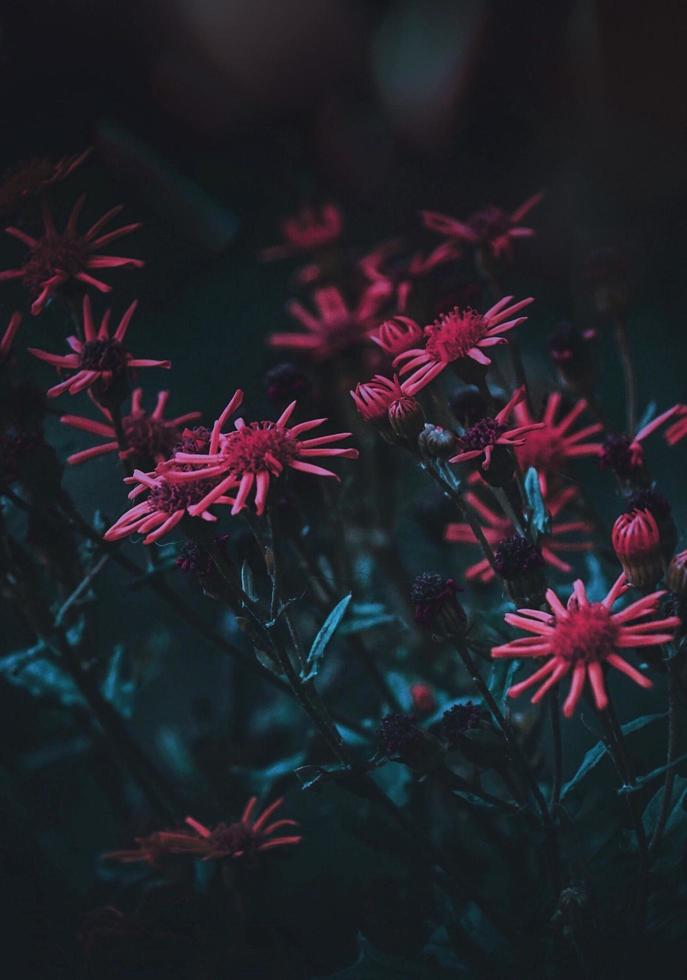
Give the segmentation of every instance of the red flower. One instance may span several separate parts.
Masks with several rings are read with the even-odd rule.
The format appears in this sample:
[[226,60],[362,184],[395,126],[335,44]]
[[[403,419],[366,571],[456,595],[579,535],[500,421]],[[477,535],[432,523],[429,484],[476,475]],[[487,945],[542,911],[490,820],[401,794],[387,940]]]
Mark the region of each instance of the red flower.
[[[570,573],[573,567],[560,555],[565,553],[589,551],[594,547],[593,542],[587,539],[569,541],[567,535],[577,533],[589,534],[593,529],[591,524],[583,521],[557,521],[558,517],[576,495],[575,487],[568,487],[560,491],[546,495],[545,502],[552,519],[550,534],[540,540],[539,545],[543,559],[547,564],[561,572]],[[514,529],[508,519],[499,511],[490,506],[474,491],[469,491],[465,496],[465,500],[479,516],[483,524],[482,530],[489,544],[494,548],[502,540],[513,534]],[[468,523],[450,523],[446,526],[444,537],[447,542],[465,544],[479,544]],[[475,580],[485,585],[494,580],[495,574],[488,560],[484,557],[466,569],[465,578],[470,581]],[[478,474],[473,474],[469,481],[474,485],[485,486]]]
[[423,334],[423,330],[413,319],[403,316],[396,316],[388,320],[384,321],[376,331],[369,334],[369,339],[389,354],[395,356],[407,350],[421,341]]
[[20,163],[4,173],[0,181],[0,215],[6,217],[16,212],[29,200],[48,188],[67,178],[91,153],[90,147],[78,155],[66,156],[55,162],[44,158],[36,158]]
[[272,836],[275,832],[284,828],[298,826],[296,821],[284,818],[270,822],[271,818],[284,801],[281,797],[269,805],[258,818],[252,819],[258,797],[253,796],[249,800],[239,821],[229,824],[221,823],[210,829],[191,817],[186,817],[185,822],[191,830],[161,831],[136,840],[137,849],[111,852],[105,857],[127,863],[144,862],[153,865],[158,863],[161,858],[173,855],[187,855],[194,859],[210,860],[254,858],[256,854],[276,848],[300,843],[302,836],[293,834]]
[[[122,424],[129,448],[120,457],[134,456],[141,460],[157,463],[167,458],[179,440],[180,428],[183,424],[200,418],[201,413],[197,411],[187,413],[172,419],[164,419],[164,413],[170,391],[160,391],[153,411],[149,413],[142,408],[142,388],[137,388],[132,392],[130,413],[122,417]],[[104,438],[105,442],[69,456],[67,462],[71,464],[79,464],[97,456],[118,450],[118,442],[109,410],[96,401],[95,404],[107,421],[103,422],[73,415],[63,415],[60,421],[64,424]]]
[[525,385],[517,389],[507,404],[494,418],[488,417],[482,419],[467,429],[459,438],[460,452],[448,461],[452,463],[466,462],[484,456],[482,468],[489,469],[495,446],[516,447],[523,446],[526,441],[525,436],[532,431],[544,427],[544,422],[530,422],[508,430],[506,421],[516,405],[520,404],[525,397]]
[[[562,400],[561,393],[555,392],[548,397],[542,417],[544,427],[530,433],[526,442],[515,450],[521,468],[526,469],[533,465],[543,476],[550,475],[564,468],[568,460],[572,458],[598,455],[602,447],[598,442],[585,442],[589,437],[601,431],[602,427],[601,423],[593,423],[575,432],[570,431],[577,420],[587,407],[587,402],[584,398],[577,401],[573,408],[558,421],[556,419]],[[515,406],[514,413],[519,425],[526,425],[537,421],[531,414],[526,402],[522,402]]]
[[389,410],[394,403],[399,402],[408,397],[405,390],[405,385],[400,383],[396,374],[392,379],[376,374],[370,381],[357,384],[355,389],[350,393],[358,413],[363,420],[369,423],[378,423],[387,421]]
[[12,313],[12,315],[0,341],[0,364],[7,360],[10,354],[14,339],[22,321],[22,315],[18,312]]
[[400,310],[406,309],[410,292],[416,282],[428,276],[441,266],[458,261],[462,252],[454,241],[443,242],[428,253],[419,251],[409,255],[397,255],[403,248],[402,243],[396,239],[381,244],[357,263],[363,274],[370,282],[387,284],[388,289],[396,291],[396,299]]
[[466,242],[474,246],[487,246],[496,257],[510,254],[513,240],[534,236],[534,229],[519,224],[523,219],[543,198],[543,192],[532,196],[511,213],[492,205],[474,214],[464,222],[436,212],[424,211],[420,212],[426,227],[443,235],[449,239]]
[[[177,452],[164,471],[166,478],[174,484],[195,479],[222,477],[214,488],[188,508],[191,516],[204,516],[208,508],[228,490],[238,486],[238,491],[232,507],[232,514],[237,514],[245,507],[250,493],[254,490],[254,501],[257,515],[264,513],[271,480],[280,477],[286,467],[301,472],[338,479],[337,475],[331,471],[308,461],[311,457],[342,457],[352,459],[358,458],[358,450],[351,448],[334,448],[329,444],[349,437],[351,433],[336,433],[303,440],[298,437],[321,425],[327,419],[305,421],[288,428],[287,424],[296,407],[295,400],[288,406],[277,420],[246,423],[242,418],[235,421],[235,431],[221,433],[224,423],[239,407],[243,398],[243,392],[237,392],[213,426],[208,453],[201,455]],[[176,463],[192,469],[186,472],[173,468]]]
[[123,341],[138,303],[134,301],[124,313],[113,335],[109,334],[110,310],[105,313],[97,332],[93,320],[90,299],[85,295],[83,302],[83,319],[84,341],[72,335],[66,339],[73,352],[66,355],[57,355],[31,347],[28,351],[38,358],[59,368],[74,372],[68,379],[50,388],[47,393],[49,397],[55,397],[66,391],[73,395],[92,387],[96,382],[106,390],[113,382],[122,378],[130,368],[156,367],[171,368],[171,361],[136,358],[125,349]]
[[676,616],[646,621],[645,617],[655,614],[662,591],[645,596],[615,614],[611,610],[615,602],[629,587],[625,574],[621,573],[603,602],[589,602],[582,580],[576,580],[567,607],[563,605],[553,590],[549,589],[545,595],[552,613],[531,609],[523,609],[505,615],[505,621],[532,634],[492,648],[492,658],[508,658],[549,657],[546,663],[526,680],[511,687],[507,693],[514,698],[537,683],[543,682],[532,699],[533,703],[539,702],[549,690],[572,671],[572,681],[563,709],[564,716],[569,717],[574,713],[588,678],[597,709],[604,710],[608,703],[604,675],[605,665],[613,666],[645,689],[651,687],[653,683],[616,652],[621,649],[652,646],[670,641],[681,620]]
[[509,318],[531,303],[533,299],[529,298],[508,306],[513,297],[508,295],[483,314],[470,309],[464,310],[456,307],[425,328],[425,347],[410,349],[399,354],[394,361],[394,366],[404,361],[400,374],[413,373],[404,381],[408,394],[416,394],[442,373],[449,364],[467,358],[487,367],[492,360],[484,353],[484,349],[507,343],[506,338],[501,335],[524,322],[528,317]]
[[105,293],[112,289],[109,285],[90,274],[94,270],[121,267],[132,267],[141,268],[144,264],[141,260],[100,254],[99,250],[113,241],[138,229],[141,223],[132,223],[103,235],[99,234],[104,226],[123,210],[123,206],[117,206],[106,213],[83,234],[77,231],[76,223],[85,201],[83,194],[74,205],[63,232],[58,232],[47,204],[43,202],[43,215],[44,229],[42,237],[35,239],[20,229],[12,226],[5,228],[6,232],[24,243],[30,250],[29,258],[23,266],[0,273],[0,282],[20,278],[33,298],[31,311],[34,315],[39,314],[57,289],[70,280],[76,280]]
[[339,289],[334,286],[325,286],[314,290],[313,299],[316,313],[309,311],[298,301],[294,300],[289,303],[287,308],[290,315],[300,322],[305,329],[305,333],[292,332],[273,334],[269,339],[270,346],[298,350],[308,353],[314,360],[326,360],[345,350],[363,343],[372,324],[372,319],[389,296],[389,289],[383,284],[378,283],[366,287],[355,306],[350,308]]

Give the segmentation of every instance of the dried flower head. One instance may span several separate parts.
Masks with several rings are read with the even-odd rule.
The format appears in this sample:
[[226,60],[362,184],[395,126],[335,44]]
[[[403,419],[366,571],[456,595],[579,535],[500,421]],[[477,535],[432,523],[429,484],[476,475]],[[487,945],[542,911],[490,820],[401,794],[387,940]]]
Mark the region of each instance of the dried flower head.
[[504,334],[526,321],[527,317],[515,317],[517,313],[533,301],[531,297],[508,306],[513,296],[506,296],[482,315],[472,309],[461,310],[458,306],[439,317],[435,322],[424,329],[425,343],[424,348],[411,348],[398,355],[394,360],[394,366],[401,364],[400,374],[410,376],[404,381],[409,394],[415,394],[432,382],[451,364],[460,365],[461,361],[467,360],[482,366],[490,366],[491,360],[484,351],[494,346],[507,343]]
[[537,429],[544,428],[545,422],[531,422],[508,429],[507,420],[514,408],[524,400],[526,392],[524,385],[517,389],[503,409],[494,417],[484,417],[465,430],[458,440],[460,452],[449,460],[453,464],[483,458],[482,469],[488,470],[497,446],[507,448],[525,445],[527,434]]
[[52,186],[66,179],[91,154],[91,147],[79,154],[63,157],[56,161],[37,157],[18,163],[4,173],[0,179],[0,217],[8,219],[17,214],[27,203]]
[[301,835],[291,833],[273,836],[277,831],[297,826],[297,822],[291,819],[270,820],[283,802],[283,798],[276,799],[257,818],[253,817],[258,798],[254,796],[249,799],[239,821],[230,824],[220,823],[210,829],[192,817],[186,817],[185,822],[190,830],[160,831],[143,838],[137,838],[137,849],[111,852],[105,857],[126,863],[143,862],[153,865],[170,856],[184,856],[205,861],[230,858],[237,859],[254,860],[257,854],[276,848],[298,844],[302,839]]
[[464,635],[467,627],[467,616],[457,597],[459,588],[454,579],[445,577],[437,573],[425,572],[417,576],[411,589],[410,597],[415,607],[415,620],[420,626],[429,631],[437,638],[449,638]]
[[50,388],[47,393],[49,397],[55,397],[66,391],[73,395],[95,386],[99,396],[119,394],[113,390],[126,380],[130,368],[158,367],[170,369],[171,361],[136,358],[126,350],[123,341],[139,301],[134,301],[125,312],[111,337],[109,332],[110,310],[105,313],[97,330],[93,320],[90,299],[85,295],[83,302],[83,341],[73,335],[66,339],[72,353],[65,355],[56,355],[31,347],[28,351],[38,358],[60,369],[73,372],[66,380]]
[[680,411],[680,406],[676,405],[659,415],[642,427],[638,431],[632,438],[626,435],[614,433],[608,433],[600,450],[600,467],[611,469],[619,479],[625,482],[641,481],[646,480],[645,462],[644,450],[642,444],[644,440]]
[[462,704],[455,704],[444,712],[439,727],[441,737],[448,743],[451,748],[456,748],[460,746],[466,733],[478,727],[486,716],[483,708],[470,702]]
[[532,634],[492,648],[492,658],[529,658],[548,657],[546,663],[526,680],[511,687],[508,693],[511,698],[542,682],[531,701],[536,704],[556,684],[572,672],[571,686],[563,707],[565,717],[573,715],[588,679],[597,710],[604,710],[608,704],[604,675],[604,665],[614,667],[645,689],[651,686],[651,681],[632,666],[617,652],[622,649],[652,646],[670,641],[681,620],[675,616],[646,620],[657,611],[659,601],[664,592],[659,591],[643,597],[615,614],[611,611],[614,604],[630,587],[623,572],[602,602],[590,602],[582,580],[576,580],[567,607],[563,605],[554,591],[549,588],[545,597],[552,612],[524,608],[504,616],[506,622]]
[[29,257],[23,266],[0,272],[0,282],[20,278],[32,298],[31,313],[38,315],[57,290],[72,280],[86,286],[91,286],[104,294],[112,289],[108,284],[93,276],[93,272],[102,269],[124,267],[142,268],[144,263],[137,259],[102,254],[98,251],[113,241],[138,229],[141,223],[134,223],[101,235],[102,229],[124,209],[121,205],[111,209],[82,234],[77,229],[77,220],[86,200],[83,194],[75,203],[64,230],[59,233],[47,204],[43,205],[43,235],[35,239],[17,227],[10,226],[5,229],[7,233],[25,244],[29,249]]

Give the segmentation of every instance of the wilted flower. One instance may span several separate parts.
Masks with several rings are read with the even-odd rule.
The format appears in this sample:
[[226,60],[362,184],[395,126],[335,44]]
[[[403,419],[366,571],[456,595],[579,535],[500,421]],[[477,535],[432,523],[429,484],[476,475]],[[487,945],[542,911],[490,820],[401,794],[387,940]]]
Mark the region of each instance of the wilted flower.
[[373,318],[388,297],[388,290],[381,284],[372,284],[364,289],[354,306],[349,306],[340,290],[335,286],[323,286],[313,291],[314,314],[298,301],[293,299],[287,306],[288,313],[305,328],[305,332],[283,332],[272,334],[268,341],[272,347],[289,349],[306,353],[315,360],[326,360],[364,342],[372,325]]
[[[593,543],[590,539],[568,540],[567,535],[576,533],[589,534],[593,530],[592,525],[584,521],[563,521],[557,520],[564,509],[575,498],[576,491],[575,487],[567,487],[562,490],[546,493],[545,504],[552,520],[549,534],[540,538],[538,545],[545,563],[559,571],[569,574],[573,567],[561,556],[566,553],[587,551],[593,549]],[[472,490],[465,494],[465,501],[478,515],[482,523],[482,529],[488,543],[494,548],[502,540],[513,534],[514,530],[509,519],[486,503],[480,495]],[[466,523],[448,523],[446,527],[444,537],[447,542],[478,544],[470,525]],[[494,580],[495,572],[486,558],[482,558],[466,569],[465,578],[469,581],[475,580],[485,584]],[[469,481],[477,488],[482,483],[478,475]]]
[[4,230],[28,246],[30,253],[26,263],[18,268],[0,272],[0,282],[20,278],[33,299],[31,309],[34,315],[39,314],[57,289],[74,279],[86,286],[91,286],[104,293],[111,291],[109,285],[91,274],[95,270],[122,267],[142,268],[144,263],[137,259],[100,254],[99,250],[117,239],[138,229],[141,223],[133,223],[102,235],[101,230],[123,210],[123,206],[117,206],[106,213],[84,233],[77,232],[76,224],[85,201],[84,194],[75,203],[63,232],[58,232],[47,204],[43,205],[43,234],[37,240],[18,228],[10,226]]
[[525,385],[517,389],[505,407],[494,417],[484,417],[465,430],[458,440],[461,452],[450,459],[451,463],[465,462],[483,457],[482,470],[489,470],[493,455],[499,445],[505,448],[525,445],[527,434],[534,430],[544,428],[545,422],[531,422],[508,429],[507,420],[513,410],[525,397]]
[[[179,440],[181,425],[200,418],[201,413],[196,410],[171,419],[164,419],[164,413],[170,392],[165,390],[158,393],[156,405],[152,412],[146,412],[142,405],[143,388],[137,388],[132,392],[130,412],[122,417],[122,425],[128,448],[120,453],[121,458],[132,456],[155,464],[167,458]],[[119,447],[110,411],[95,401],[96,406],[104,416],[106,422],[73,415],[63,415],[60,421],[64,424],[93,434],[105,439],[103,443],[70,455],[66,461],[71,464],[79,464],[102,454],[118,451]]]
[[90,154],[91,147],[79,154],[63,157],[55,162],[45,158],[34,158],[17,164],[5,172],[0,179],[0,216],[6,219],[14,215],[29,201],[50,187],[66,179]]
[[238,514],[246,505],[249,495],[253,490],[256,514],[264,513],[271,481],[281,476],[285,468],[324,477],[340,479],[331,471],[308,461],[314,457],[340,457],[356,459],[359,452],[353,448],[331,447],[331,443],[350,437],[351,433],[335,433],[302,440],[299,436],[320,426],[326,419],[319,419],[301,422],[289,428],[287,424],[296,407],[295,400],[285,409],[277,420],[246,423],[243,419],[236,419],[234,432],[222,433],[223,425],[242,403],[243,393],[238,390],[213,426],[208,453],[202,454],[177,452],[164,471],[166,479],[177,485],[190,481],[213,479],[217,483],[207,494],[190,505],[189,512],[192,516],[203,516],[211,505],[230,489],[236,487],[237,491],[231,514]]
[[612,544],[617,557],[630,583],[638,588],[654,587],[663,574],[665,564],[658,525],[652,513],[648,510],[634,510],[620,515],[615,522],[612,531]]
[[451,364],[467,359],[486,367],[492,363],[483,350],[508,342],[502,335],[526,321],[527,317],[513,316],[532,302],[532,297],[508,306],[513,296],[506,296],[482,315],[471,309],[461,310],[458,306],[439,317],[435,322],[424,329],[425,348],[412,348],[401,353],[394,359],[394,366],[402,362],[400,373],[411,375],[404,381],[409,394],[416,394],[435,379]]
[[541,686],[532,698],[533,703],[539,702],[550,689],[572,671],[572,683],[563,707],[564,716],[570,717],[574,712],[588,679],[597,709],[604,710],[608,704],[604,675],[604,665],[614,667],[645,689],[653,683],[619,655],[618,650],[668,643],[681,620],[674,616],[650,620],[645,619],[656,612],[662,591],[645,596],[614,614],[611,610],[617,599],[629,589],[625,573],[621,573],[604,600],[600,602],[590,602],[582,580],[576,580],[566,607],[552,589],[547,590],[546,597],[551,613],[525,608],[505,615],[505,621],[532,634],[492,648],[492,658],[528,658],[549,657],[546,663],[526,680],[511,687],[508,692],[510,697],[515,697],[542,681]]
[[191,830],[160,831],[143,838],[137,838],[137,849],[110,852],[106,858],[127,863],[142,862],[155,865],[163,858],[173,855],[182,855],[206,861],[229,858],[236,859],[252,859],[259,853],[279,847],[299,844],[303,836],[294,834],[271,836],[277,831],[287,827],[297,827],[297,822],[291,819],[280,819],[270,822],[277,809],[284,803],[283,798],[277,799],[263,811],[261,815],[253,819],[258,797],[253,796],[249,800],[239,821],[229,824],[220,823],[210,829],[191,817],[186,817],[185,822]]
[[28,351],[38,358],[58,368],[74,372],[68,379],[50,388],[47,393],[49,397],[55,397],[66,391],[73,395],[97,385],[101,395],[109,390],[118,382],[125,380],[130,368],[154,367],[171,368],[171,361],[136,358],[125,349],[123,341],[138,303],[134,301],[124,313],[113,335],[109,334],[110,310],[104,314],[97,332],[93,320],[90,299],[85,295],[83,302],[83,320],[84,340],[71,336],[66,339],[73,352],[66,355],[56,355],[31,347]]
[[462,704],[455,704],[444,712],[439,727],[441,737],[453,748],[460,746],[466,733],[478,727],[486,717],[484,709],[470,702]]
[[420,211],[425,227],[450,239],[465,242],[474,246],[487,247],[495,257],[510,255],[513,241],[522,238],[533,237],[535,233],[533,229],[519,224],[526,216],[543,198],[543,193],[539,192],[528,199],[511,213],[493,205],[475,213],[464,222],[436,212]]

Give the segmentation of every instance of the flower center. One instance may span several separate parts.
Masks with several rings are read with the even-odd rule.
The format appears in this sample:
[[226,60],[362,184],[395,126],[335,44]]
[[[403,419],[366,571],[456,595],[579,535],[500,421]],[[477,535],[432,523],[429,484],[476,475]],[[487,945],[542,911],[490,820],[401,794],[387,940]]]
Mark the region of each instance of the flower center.
[[628,478],[634,475],[644,462],[643,451],[639,442],[633,442],[627,435],[610,433],[606,436],[603,446],[601,458],[601,466],[612,469],[618,476]]
[[557,621],[553,637],[552,647],[556,656],[572,663],[582,660],[588,663],[602,661],[613,652],[618,630],[612,620],[609,612],[600,602],[570,611],[568,619]]
[[483,317],[478,313],[472,310],[461,311],[457,306],[453,310],[441,316],[432,324],[425,328],[426,344],[426,349],[435,359],[448,363],[467,356],[468,352],[485,336],[485,325]]
[[151,489],[148,498],[152,509],[171,514],[179,510],[183,510],[198,502],[216,485],[211,480],[202,480],[177,483],[170,483],[164,479]]
[[234,853],[247,850],[255,844],[255,836],[250,829],[240,822],[229,824],[219,824],[213,829],[210,841],[214,849]]
[[490,445],[494,445],[499,437],[506,431],[506,426],[499,423],[493,418],[488,417],[482,419],[466,430],[460,438],[460,443],[463,451],[479,450],[483,449]]
[[288,430],[276,426],[273,421],[252,422],[227,436],[221,451],[228,463],[230,469],[238,474],[249,473],[256,473],[267,470],[276,475],[298,455],[297,439]]
[[66,278],[73,277],[84,270],[88,255],[88,251],[82,236],[70,236],[65,235],[46,235],[37,241],[24,268],[23,277],[24,284],[33,293],[38,293],[47,279],[58,273],[64,274]]
[[178,441],[178,431],[172,427],[147,415],[134,417],[126,416],[123,420],[123,425],[128,444],[134,450],[137,455],[149,457],[154,459],[161,456],[168,457]]
[[127,351],[120,342],[112,340],[94,340],[84,343],[80,356],[80,369],[89,371],[108,372],[115,374],[121,374],[125,371],[127,363]]

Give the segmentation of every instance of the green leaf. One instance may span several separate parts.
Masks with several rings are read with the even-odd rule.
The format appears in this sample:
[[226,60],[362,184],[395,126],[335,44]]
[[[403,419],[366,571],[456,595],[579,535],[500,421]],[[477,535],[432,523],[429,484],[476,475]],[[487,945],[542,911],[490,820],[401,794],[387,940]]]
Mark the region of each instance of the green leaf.
[[240,574],[241,582],[241,588],[251,601],[255,602],[259,599],[255,589],[254,578],[251,567],[247,561],[244,561],[241,566]]
[[341,599],[327,617],[314,639],[307,657],[306,665],[308,669],[302,679],[307,682],[317,676],[330,642],[343,618],[352,599],[352,595],[350,593]]
[[624,794],[636,792],[652,781],[666,772],[669,768],[673,769],[685,761],[687,761],[687,752],[674,759],[670,766],[666,764],[657,768],[646,774],[637,778],[632,786],[623,786],[617,792]]
[[104,697],[125,717],[130,717],[133,710],[133,704],[136,685],[126,663],[125,650],[123,645],[118,644],[114,649],[101,689]]
[[530,527],[534,528],[538,535],[549,534],[551,529],[551,517],[546,507],[541,490],[539,475],[535,467],[529,467],[524,480],[524,489],[530,511]]
[[397,615],[388,612],[383,603],[353,603],[350,608],[350,615],[345,623],[341,625],[340,632],[343,636],[367,631],[379,626],[395,623],[401,623]]
[[52,660],[44,644],[40,641],[35,646],[14,652],[0,660],[0,674],[12,685],[23,688],[29,692],[32,696],[54,698],[66,707],[81,703],[82,699],[80,693],[71,679],[61,668],[58,663]]

